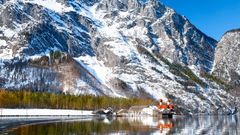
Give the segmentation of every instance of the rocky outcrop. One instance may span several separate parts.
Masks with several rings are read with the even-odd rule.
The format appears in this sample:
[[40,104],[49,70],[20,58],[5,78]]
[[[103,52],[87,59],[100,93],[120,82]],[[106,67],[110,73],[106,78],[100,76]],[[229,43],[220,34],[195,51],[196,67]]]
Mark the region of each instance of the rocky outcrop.
[[233,29],[235,30],[231,30],[225,33],[218,44],[216,51],[215,58],[215,67],[213,73],[213,74],[217,76],[226,82],[231,86],[231,91],[235,96],[239,96],[240,95],[239,90],[240,92],[240,58],[239,60],[240,52],[240,29]]
[[218,44],[216,51],[215,58],[215,66],[214,73],[216,74],[223,79],[228,82],[232,81],[237,79],[240,74],[240,62],[239,58],[240,54],[240,30],[233,30],[225,33]]

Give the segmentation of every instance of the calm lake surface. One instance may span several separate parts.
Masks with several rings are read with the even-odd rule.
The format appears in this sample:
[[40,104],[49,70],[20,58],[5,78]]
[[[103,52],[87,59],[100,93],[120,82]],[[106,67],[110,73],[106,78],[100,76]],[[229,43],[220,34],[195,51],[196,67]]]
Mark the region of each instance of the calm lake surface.
[[144,135],[151,134],[162,135],[166,134],[185,135],[200,135],[204,134],[209,135],[240,135],[240,125],[238,121],[240,117],[236,116],[198,116],[190,117],[184,116],[180,117],[171,119],[161,119],[150,117],[114,118],[87,117],[79,118],[16,118],[0,118],[0,134],[19,135],[85,135],[98,134],[103,135],[108,134],[115,135],[115,134],[119,135],[123,134],[130,135]]

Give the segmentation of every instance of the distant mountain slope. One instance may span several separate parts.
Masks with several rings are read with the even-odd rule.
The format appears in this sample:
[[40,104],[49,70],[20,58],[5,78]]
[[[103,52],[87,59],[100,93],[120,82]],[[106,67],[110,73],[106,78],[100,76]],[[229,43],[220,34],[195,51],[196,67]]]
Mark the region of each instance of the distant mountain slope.
[[[16,1],[13,0],[9,1],[2,1],[0,8],[0,45],[1,67],[0,81],[1,87],[13,89],[30,88],[35,90],[62,91],[78,94],[84,93],[98,95],[118,96],[129,97],[136,96],[144,98],[149,97],[157,100],[160,98],[166,99],[171,98],[183,111],[188,112],[216,113],[220,110],[225,113],[229,113],[233,97],[225,91],[216,83],[202,77],[200,73],[208,73],[212,70],[215,50],[217,42],[200,31],[183,16],[179,15],[172,9],[167,7],[157,0],[149,0],[145,1],[141,0],[93,0],[89,1],[69,0],[20,0]],[[64,61],[52,63],[57,58],[51,58],[51,50],[58,50],[72,58],[74,64]],[[17,67],[21,64],[21,68]],[[84,91],[79,93],[79,90]]]
[[[233,29],[235,30],[231,30],[225,33],[218,44],[218,46],[216,50],[215,63],[215,65],[213,73],[214,74],[220,78],[227,82],[232,86],[234,90],[240,91],[240,58],[239,60],[240,52],[240,29]],[[240,94],[238,91],[237,93],[239,93],[238,95],[240,95]]]

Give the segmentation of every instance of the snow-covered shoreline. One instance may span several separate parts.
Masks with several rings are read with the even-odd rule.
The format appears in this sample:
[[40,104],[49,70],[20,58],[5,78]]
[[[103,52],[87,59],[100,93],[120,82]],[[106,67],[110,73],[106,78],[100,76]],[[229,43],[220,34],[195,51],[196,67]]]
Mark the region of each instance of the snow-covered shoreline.
[[92,111],[86,110],[73,110],[57,109],[10,109],[0,108],[0,117],[10,117],[14,116],[18,117],[31,116],[91,116],[95,114],[92,114]]

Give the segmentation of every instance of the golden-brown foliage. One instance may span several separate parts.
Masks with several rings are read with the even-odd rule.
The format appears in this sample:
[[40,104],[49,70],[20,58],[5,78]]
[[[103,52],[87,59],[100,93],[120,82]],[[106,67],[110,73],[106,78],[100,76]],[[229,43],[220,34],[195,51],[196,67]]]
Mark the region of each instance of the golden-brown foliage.
[[127,99],[125,98],[118,98],[102,96],[84,95],[79,95],[79,96],[61,93],[61,94],[42,92],[33,92],[25,90],[16,91],[0,90],[0,108],[41,108],[62,109],[87,109],[87,110],[103,108],[112,107],[113,109],[128,108],[131,106],[136,105],[147,105],[156,104],[155,102],[149,99],[148,100],[144,99],[132,98]]

